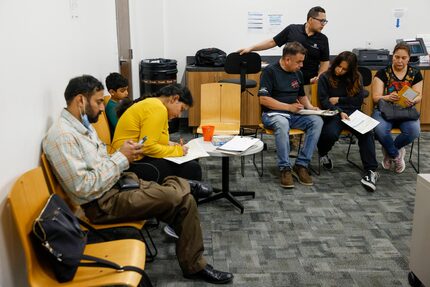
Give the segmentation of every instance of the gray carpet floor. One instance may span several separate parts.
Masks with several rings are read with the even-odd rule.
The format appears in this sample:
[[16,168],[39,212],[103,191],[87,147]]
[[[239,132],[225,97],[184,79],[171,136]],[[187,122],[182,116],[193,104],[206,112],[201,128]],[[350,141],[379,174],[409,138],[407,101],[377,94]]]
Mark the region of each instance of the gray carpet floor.
[[[415,191],[417,175],[408,162],[405,172],[401,174],[379,169],[380,175],[375,193],[369,193],[360,185],[361,171],[346,161],[347,140],[339,140],[330,154],[334,161],[334,170],[322,170],[320,177],[313,174],[314,186],[308,187],[297,183],[294,189],[284,189],[279,186],[280,179],[276,163],[276,152],[272,136],[263,136],[268,148],[264,153],[264,175],[260,178],[252,163],[252,156],[245,157],[245,176],[240,174],[240,158],[233,158],[230,162],[230,189],[256,191],[256,198],[239,198],[245,208],[244,214],[225,199],[200,205],[199,209],[204,238],[205,258],[217,268],[235,273],[232,286],[409,286],[407,276],[409,269],[409,243],[411,238]],[[184,279],[176,260],[174,241],[163,233],[162,227],[151,231],[159,252],[155,261],[146,265],[146,269],[155,286],[211,286],[207,283]],[[200,160],[205,180],[217,187],[221,184],[221,158],[205,158]],[[430,133],[422,133],[421,138],[421,173],[430,173]],[[351,159],[361,165],[357,145],[353,145]],[[382,160],[380,145],[376,143],[378,162]],[[192,138],[191,134],[181,133],[181,137]],[[412,159],[416,159],[416,145]],[[314,154],[313,165],[318,163]],[[407,159],[410,151],[410,145],[407,149]]]

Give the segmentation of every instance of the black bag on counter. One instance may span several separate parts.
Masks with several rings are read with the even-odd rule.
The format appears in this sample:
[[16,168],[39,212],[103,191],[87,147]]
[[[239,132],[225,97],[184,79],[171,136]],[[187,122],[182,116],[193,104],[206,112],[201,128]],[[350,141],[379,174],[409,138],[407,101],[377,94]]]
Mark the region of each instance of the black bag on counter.
[[206,48],[198,50],[195,56],[195,61],[197,66],[219,67],[223,67],[225,63],[226,59],[226,53],[223,51],[217,48]]

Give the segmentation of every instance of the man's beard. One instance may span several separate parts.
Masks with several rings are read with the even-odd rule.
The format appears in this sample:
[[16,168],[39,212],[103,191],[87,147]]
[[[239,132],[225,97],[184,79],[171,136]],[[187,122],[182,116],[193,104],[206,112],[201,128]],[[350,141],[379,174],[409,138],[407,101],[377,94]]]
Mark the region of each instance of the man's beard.
[[93,115],[91,111],[87,108],[86,107],[86,111],[85,111],[87,115],[88,119],[88,121],[92,124],[97,122],[99,117],[102,112],[101,111],[99,112],[95,115]]

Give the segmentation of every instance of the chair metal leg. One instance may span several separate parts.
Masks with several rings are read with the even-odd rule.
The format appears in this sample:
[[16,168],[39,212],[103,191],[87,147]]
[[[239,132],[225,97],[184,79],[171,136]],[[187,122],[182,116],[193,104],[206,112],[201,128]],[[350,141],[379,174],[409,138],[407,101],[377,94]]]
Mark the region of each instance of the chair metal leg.
[[139,230],[140,235],[142,239],[146,246],[146,249],[148,253],[146,259],[147,262],[153,262],[158,253],[158,251],[154,242],[151,235],[150,235],[149,231],[145,225],[143,228],[146,232],[150,242],[153,249],[153,252],[151,249],[142,231],[143,230]]
[[417,140],[417,166],[415,166],[412,160],[412,155],[415,141],[412,142],[411,147],[409,159],[409,162],[413,168],[416,172],[417,173],[419,173],[420,167],[420,137],[418,137]]
[[245,167],[245,157],[243,156],[240,157],[241,163],[241,173],[242,177],[244,177]]
[[[257,127],[255,130],[255,132],[249,134],[245,132],[245,128],[241,127],[240,126],[240,131],[239,135],[252,135],[256,138],[257,137],[258,129]],[[242,177],[244,177],[245,169],[245,157],[243,156],[240,157],[241,161],[241,173]],[[255,156],[253,159],[254,167],[255,165]],[[258,168],[257,171],[258,173]]]
[[319,176],[321,173],[321,165],[320,158],[321,158],[319,154],[318,155],[318,168],[316,172],[314,169],[314,173]]
[[[253,154],[253,164],[260,178],[261,177],[263,176],[263,153],[265,149],[264,147],[263,149],[260,153],[260,160],[261,168],[259,169],[256,162],[256,154]],[[266,146],[266,143],[264,143],[264,146]]]
[[[267,148],[267,144],[263,142],[263,133],[260,134],[260,139],[263,143],[264,145],[263,149],[260,153],[261,168],[259,169],[256,162],[256,154],[253,154],[253,164],[260,178],[261,177],[263,176],[263,153]],[[257,128],[255,132],[255,133],[254,137],[257,138],[258,134],[257,134],[259,129]]]
[[346,158],[347,162],[348,162],[360,170],[362,170],[362,168],[357,164],[351,160],[349,158],[351,148],[353,141],[353,134],[350,134],[349,137],[350,137],[350,141],[348,147]]

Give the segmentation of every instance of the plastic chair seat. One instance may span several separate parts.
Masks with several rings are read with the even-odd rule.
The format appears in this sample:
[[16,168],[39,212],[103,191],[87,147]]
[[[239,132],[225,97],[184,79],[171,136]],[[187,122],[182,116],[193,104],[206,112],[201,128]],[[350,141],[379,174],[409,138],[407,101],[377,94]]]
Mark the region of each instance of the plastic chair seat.
[[[85,247],[84,254],[90,255],[112,261],[120,265],[132,265],[144,269],[145,263],[145,244],[141,241],[133,239],[123,239],[114,241],[104,242],[93,244],[89,244]],[[122,282],[126,285],[133,286],[138,286],[141,276],[139,273],[131,271],[117,272],[119,271],[109,268],[87,267],[79,267],[73,281],[68,283],[62,283],[61,286],[83,286],[96,286],[108,282]],[[112,250],[116,250],[113,254]],[[53,286],[48,284],[47,286]]]

